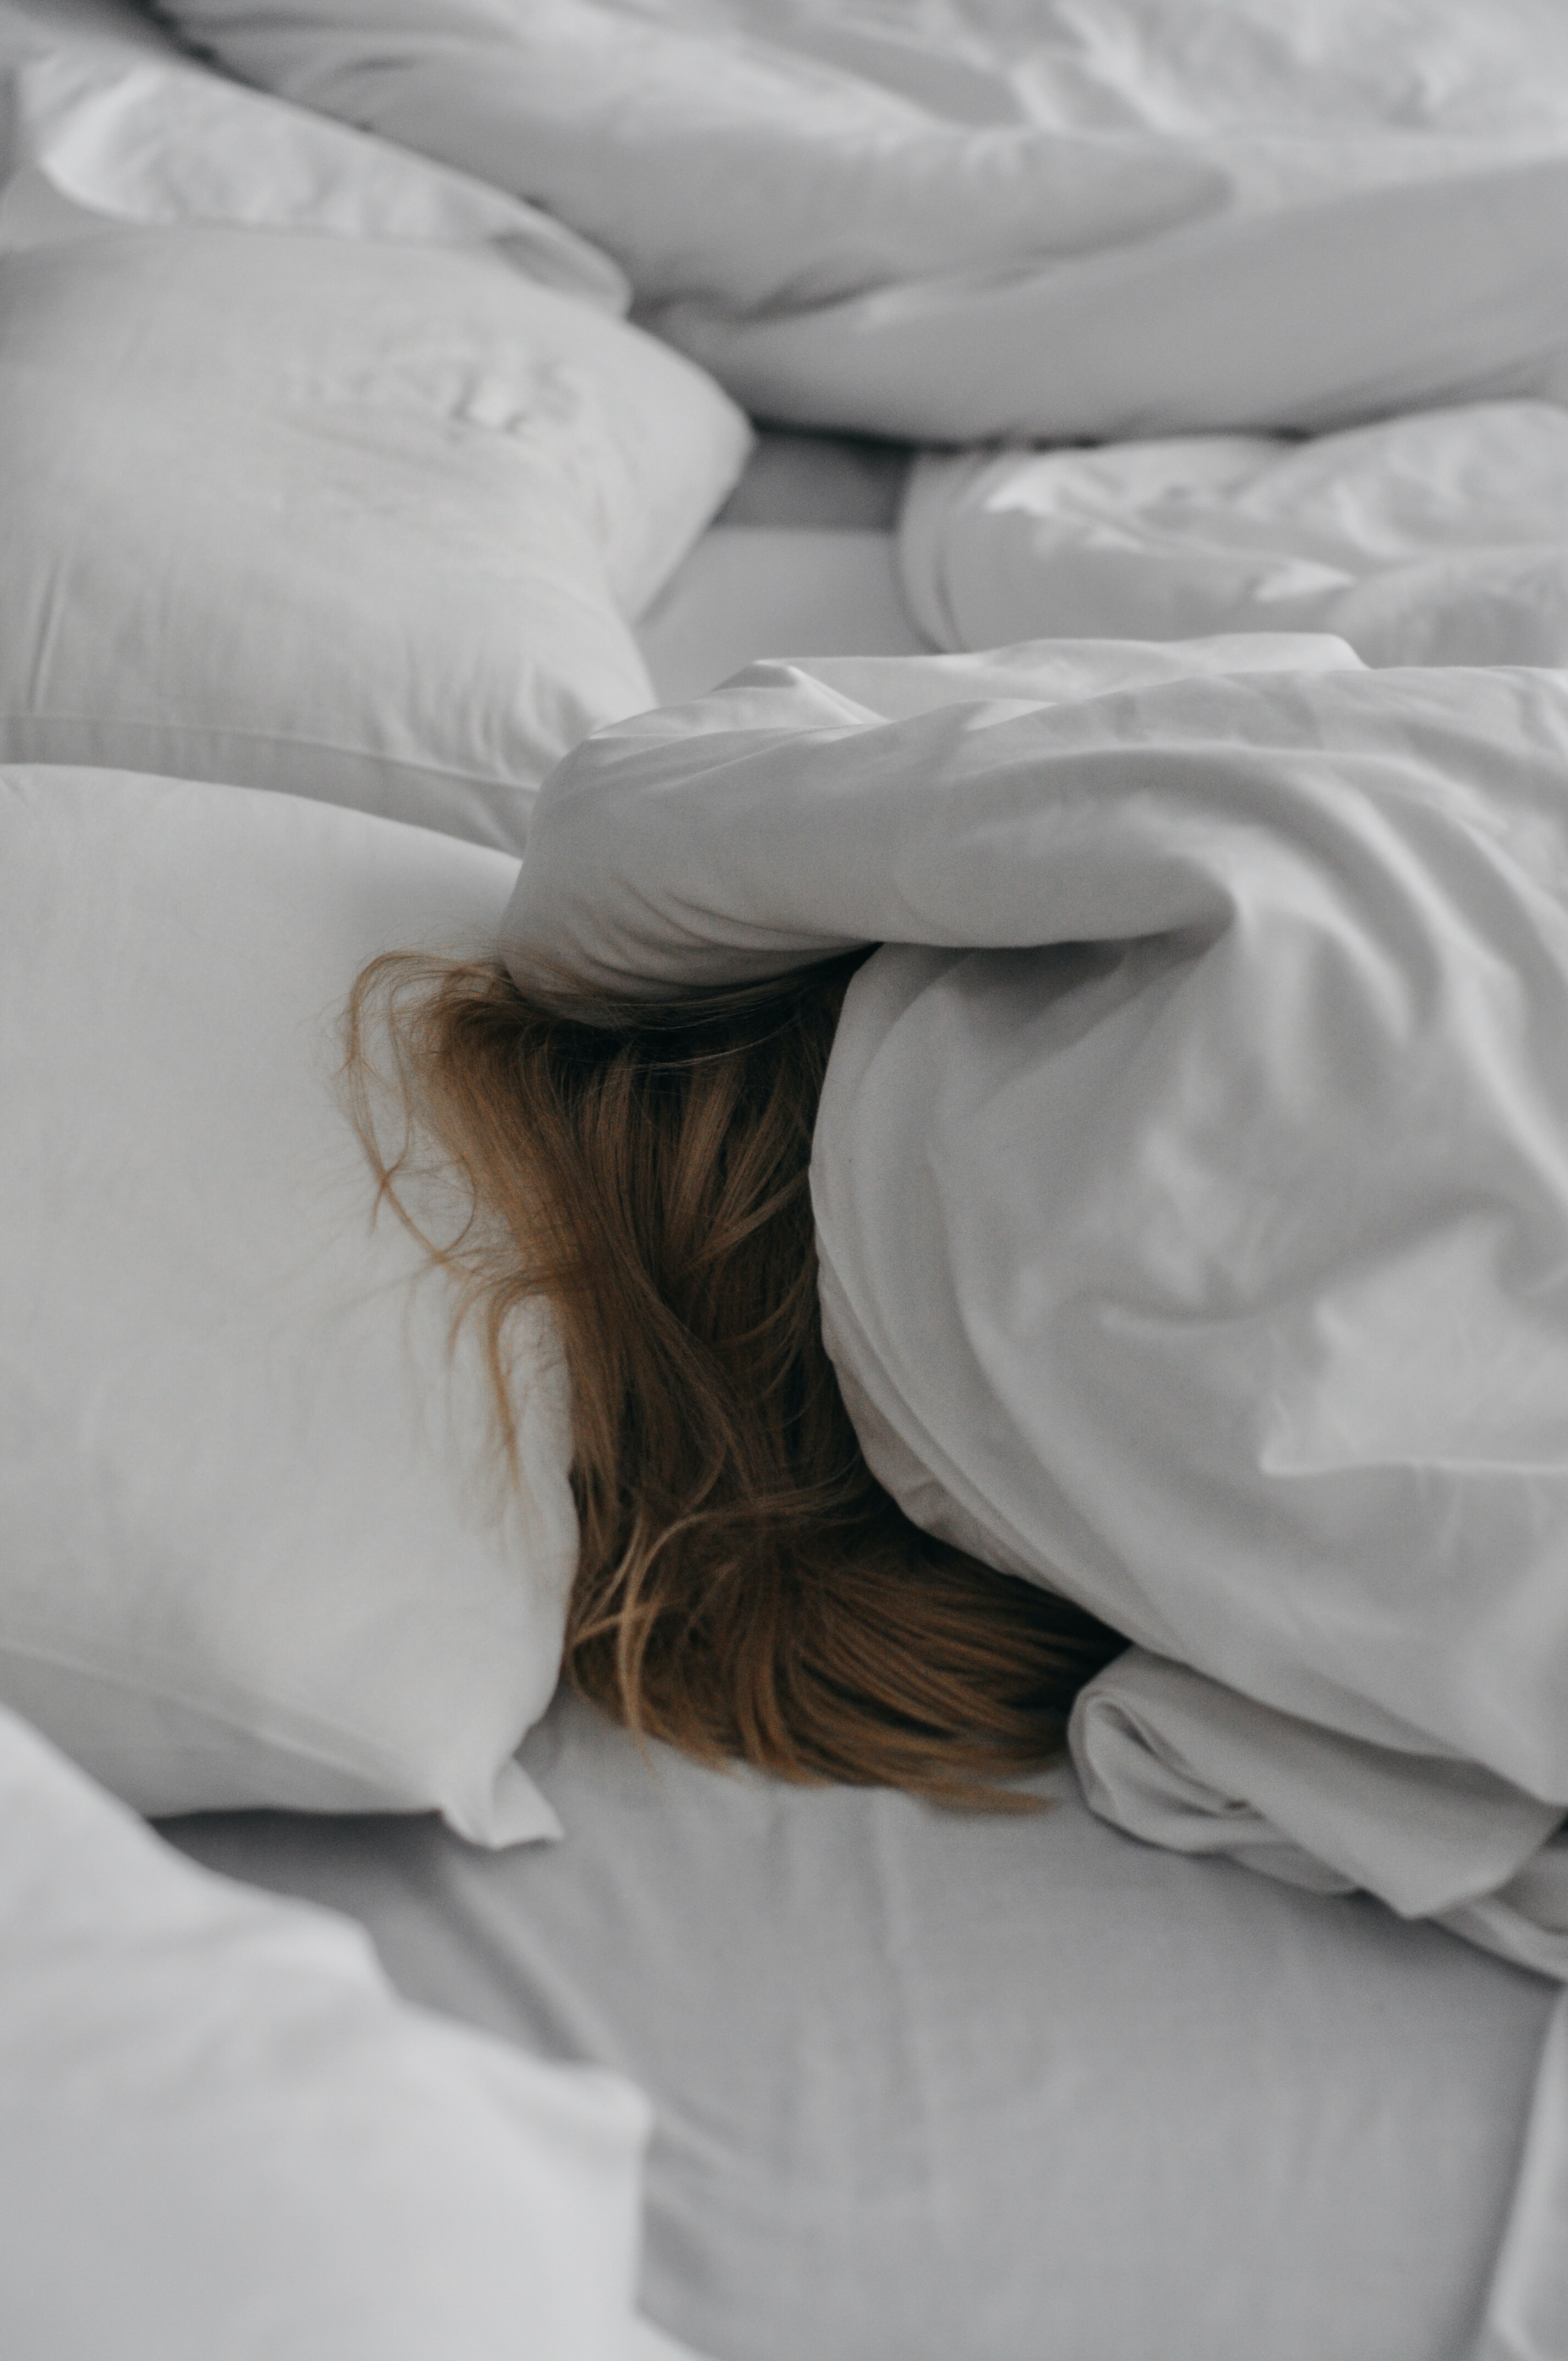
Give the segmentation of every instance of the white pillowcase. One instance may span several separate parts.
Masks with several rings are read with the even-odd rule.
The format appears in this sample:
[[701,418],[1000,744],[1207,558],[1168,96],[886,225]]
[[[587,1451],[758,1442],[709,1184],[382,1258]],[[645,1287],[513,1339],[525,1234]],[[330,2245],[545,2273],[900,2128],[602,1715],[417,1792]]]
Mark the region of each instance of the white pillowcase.
[[479,1349],[466,1339],[448,1361],[449,1289],[394,1217],[371,1223],[372,1177],[337,1093],[341,1010],[363,961],[389,947],[488,941],[517,871],[503,856],[306,800],[42,766],[0,772],[0,1701],[22,1712],[105,1784],[148,1813],[266,1805],[331,1810],[436,1808],[464,1836],[492,1845],[559,1833],[552,1812],[511,1755],[554,1692],[576,1544],[565,1380],[546,1312],[519,1333],[521,1497],[499,1481]]
[[652,690],[626,622],[699,531],[742,460],[749,430],[698,369],[619,321],[534,285],[483,250],[196,225],[123,228],[0,258],[0,445],[6,452],[6,549],[0,590],[0,759],[85,763],[295,790],[518,851],[539,781],[577,738],[652,702]]
[[626,2361],[676,2350],[633,2316],[646,2104],[630,2086],[603,2070],[549,2065],[397,2001],[358,1927],[328,1913],[257,1894],[184,1862],[9,1715],[0,1713],[0,2347],[21,2361]]

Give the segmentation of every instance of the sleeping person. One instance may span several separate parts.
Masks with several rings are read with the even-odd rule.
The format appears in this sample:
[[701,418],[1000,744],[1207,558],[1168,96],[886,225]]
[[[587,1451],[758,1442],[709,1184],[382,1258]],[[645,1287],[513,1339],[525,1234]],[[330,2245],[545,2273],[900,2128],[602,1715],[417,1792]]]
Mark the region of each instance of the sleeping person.
[[[582,1551],[567,1650],[572,1675],[625,1721],[706,1755],[975,1801],[1051,1749],[1075,1696],[1074,1750],[1091,1803],[1137,1833],[1337,1889],[1362,1885],[1556,1972],[1568,1972],[1568,1883],[1556,1832],[1568,1811],[1568,676],[1519,669],[1366,672],[1338,641],[1262,636],[1169,646],[1056,642],[976,658],[757,666],[694,708],[651,712],[587,741],[552,777],[492,961],[378,962],[356,991],[355,1057],[368,1126],[375,1038],[389,1038],[406,1111],[472,1192],[473,1218],[444,1252],[484,1327],[504,1427],[509,1314],[532,1291],[555,1298],[571,1370]],[[382,1147],[382,1183],[397,1198],[405,1164]]]

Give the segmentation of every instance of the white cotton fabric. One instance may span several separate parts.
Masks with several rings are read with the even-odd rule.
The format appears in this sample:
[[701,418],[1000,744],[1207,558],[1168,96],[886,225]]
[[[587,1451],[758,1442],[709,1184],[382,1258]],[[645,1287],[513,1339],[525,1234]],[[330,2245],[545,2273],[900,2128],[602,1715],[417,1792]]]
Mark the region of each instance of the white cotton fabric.
[[1457,406],[1300,442],[1265,436],[1193,436],[1088,449],[923,455],[913,471],[900,525],[900,566],[905,598],[932,644],[958,650],[1049,635],[1177,640],[1231,631],[1327,631],[1347,640],[1369,664],[1563,664],[1568,655],[1568,413],[1553,403],[1515,401]]
[[59,46],[63,38],[74,45],[87,41],[116,50],[124,60],[178,59],[187,54],[162,21],[156,21],[134,0],[0,0],[0,59],[8,67]]
[[643,2361],[676,2348],[641,2330],[633,2314],[647,2103],[629,2083],[601,2070],[551,2065],[402,2004],[390,1990],[360,1928],[326,1912],[263,1897],[185,1862],[9,1713],[0,1712],[0,1834],[6,1871],[0,1900],[0,2345],[27,2361]]
[[1542,2053],[1536,2091],[1530,2114],[1517,2193],[1490,2289],[1486,2318],[1475,2349],[1475,2361],[1553,2361],[1563,2344],[1563,2323],[1568,2317],[1568,2250],[1562,2234],[1568,2213],[1568,1995],[1560,1998]]
[[1331,1733],[1263,1706],[1183,1666],[1131,1649],[1079,1695],[1069,1729],[1074,1763],[1091,1810],[1138,1838],[1186,1854],[1223,1853],[1253,1868],[1319,1892],[1374,1891],[1405,1917],[1431,1917],[1520,1965],[1568,1982],[1568,1834],[1562,1833],[1563,1809],[1528,1796],[1474,1764],[1444,1756],[1408,1754]]
[[485,249],[187,223],[174,228],[111,224],[73,240],[0,256],[0,435],[7,454],[6,563],[0,582],[0,758],[125,766],[318,796],[517,852],[539,782],[564,751],[592,728],[652,703],[652,690],[627,624],[716,508],[743,460],[750,432],[730,403],[684,359],[618,320],[528,280]]
[[1339,642],[1320,642],[1313,671],[1263,637],[1160,649],[1079,646],[901,666],[759,667],[704,703],[603,732],[556,774],[504,930],[510,958],[544,957],[641,991],[772,972],[859,941],[886,944],[852,983],[825,1083],[812,1164],[825,1330],[872,1465],[918,1521],[1015,1572],[1061,1588],[1150,1651],[1319,1730],[1401,1755],[1475,1765],[1555,1820],[1568,1806],[1568,1312],[1561,1278],[1568,1202],[1568,686],[1548,670],[1364,671]]
[[1218,0],[1193,11],[1134,0],[1103,10],[1067,0],[1021,13],[1005,0],[839,6],[753,0],[177,0],[175,22],[247,79],[430,153],[539,203],[611,252],[630,274],[645,313],[762,416],[932,439],[1108,437],[1218,429],[1325,428],[1420,401],[1547,388],[1568,342],[1568,34],[1554,0],[1499,0],[1478,26],[1464,0],[1312,0],[1283,19],[1271,0]]
[[1562,2322],[1568,2080],[1546,2035],[1568,1994],[1426,1922],[1403,1921],[1364,1896],[1320,1894],[1135,1840],[1091,1817],[1066,1770],[1028,1781],[1050,1807],[1035,1815],[952,1814],[888,1790],[795,1787],[742,1768],[713,1770],[634,1739],[564,1690],[523,1752],[568,1832],[565,1844],[480,1857],[430,1822],[237,1815],[170,1824],[171,1839],[207,1865],[360,1916],[400,1991],[545,2055],[610,2062],[649,2092],[657,2119],[646,2172],[645,2304],[701,2352],[755,2360],[1040,2361],[1041,2350],[1097,2360],[1470,2361],[1501,2248],[1514,2315]]
[[736,314],[832,300],[933,271],[959,272],[1025,255],[1094,249],[1207,208],[1223,192],[1218,174],[1170,148],[947,123],[905,94],[807,57],[699,6],[652,11],[570,0],[521,8],[506,0],[313,0],[304,7],[247,0],[183,0],[169,13],[181,29],[245,77],[308,105],[340,114],[542,203],[622,261],[645,304],[699,296]]
[[194,64],[137,55],[116,42],[74,36],[70,26],[28,30],[0,18],[0,68],[6,69],[9,107],[0,185],[0,251],[83,232],[104,216],[163,225],[192,220],[450,245],[493,245],[530,279],[614,313],[628,309],[630,290],[609,258],[543,213],[514,197],[393,145],[243,87]]
[[453,1297],[416,1241],[389,1213],[373,1221],[374,1180],[336,1083],[346,996],[364,961],[398,948],[473,949],[493,929],[516,873],[509,859],[431,834],[285,796],[40,766],[0,774],[0,1697],[139,1809],[161,1812],[274,1805],[311,1810],[438,1810],[469,1839],[495,1845],[558,1834],[553,1814],[511,1757],[554,1690],[576,1545],[565,1376],[550,1319],[533,1313],[516,1334],[521,1481],[504,1485],[490,1444],[493,1413],[477,1340],[450,1341]]

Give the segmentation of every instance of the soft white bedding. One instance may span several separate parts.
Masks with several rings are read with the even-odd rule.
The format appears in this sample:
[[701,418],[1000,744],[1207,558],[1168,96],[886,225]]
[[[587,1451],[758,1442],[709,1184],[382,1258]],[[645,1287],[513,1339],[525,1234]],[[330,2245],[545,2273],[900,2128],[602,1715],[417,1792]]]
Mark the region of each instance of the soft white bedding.
[[1185,1665],[1133,1647],[1079,1696],[1070,1728],[1072,1757],[1091,1808],[1133,1835],[1188,1854],[1218,1852],[1317,1893],[1375,1891],[1408,1918],[1430,1916],[1486,1949],[1568,1982],[1568,1834],[1557,1815],[1452,1759],[1371,1745],[1270,1709]]
[[173,20],[241,75],[429,152],[537,202],[611,251],[630,272],[646,316],[767,418],[928,438],[1123,436],[1212,428],[1323,428],[1420,402],[1547,387],[1568,338],[1568,32],[1555,0],[1495,0],[1480,24],[1465,0],[1316,0],[1284,13],[1262,0],[1217,0],[1197,11],[1133,0],[1105,11],[1066,0],[1024,13],[1002,1],[763,6],[751,0],[176,0]]
[[634,990],[768,973],[859,941],[884,944],[853,983],[825,1084],[813,1160],[824,1326],[872,1465],[918,1521],[1015,1572],[1058,1586],[1150,1651],[1225,1685],[1288,1721],[1397,1755],[1425,1799],[1388,1850],[1356,1852],[1360,1878],[1402,1909],[1444,1911],[1508,1883],[1568,1810],[1568,1606],[1561,1570],[1568,1508],[1560,1407],[1568,1380],[1560,1242],[1568,1212],[1568,1106],[1557,1047],[1568,1029],[1568,696],[1561,674],[1507,669],[1366,672],[1342,642],[1257,637],[1159,648],[1075,642],[923,664],[761,667],[700,705],[619,725],[569,757],[548,788],[502,938],[522,967],[534,955]]
[[914,456],[907,446],[860,438],[763,433],[718,519],[639,620],[635,633],[659,702],[677,705],[703,694],[751,661],[778,654],[904,655],[926,653],[929,643],[908,608],[894,534]]
[[0,1714],[0,2347],[26,2361],[680,2361],[673,2347],[633,2313],[646,2107],[624,2080],[551,2067],[397,2001],[356,1928],[317,1911],[280,1905],[190,1866],[9,1714]]
[[33,17],[7,0],[0,9],[0,60],[10,79],[0,205],[0,247],[11,248],[86,232],[103,217],[163,225],[199,220],[460,246],[493,244],[537,281],[617,313],[627,309],[630,291],[609,258],[543,213],[460,172],[245,88],[167,49],[132,43],[137,20],[73,12]]
[[[1542,2057],[1555,2006],[1552,1985],[1361,1898],[1307,1894],[1216,1860],[1179,1860],[1092,1819],[1065,1773],[1041,1782],[1055,1808],[1027,1821],[943,1814],[883,1793],[792,1790],[748,1773],[717,1774],[633,1742],[565,1697],[529,1742],[523,1760],[565,1824],[564,1845],[482,1858],[428,1821],[324,1822],[269,1814],[167,1823],[164,1834],[203,1863],[359,1916],[400,1991],[543,2054],[614,2065],[652,2096],[643,2302],[655,2320],[727,2361],[1476,2361],[1481,2317],[1516,2312],[1520,2252],[1549,2262],[1564,2209],[1561,2056]],[[1548,2310],[1486,2361],[1559,2361],[1563,2312]],[[1509,2263],[1488,2298],[1511,2220]]]
[[[480,1858],[431,1822],[311,1825],[276,1815],[177,1826],[192,1854],[363,1916],[403,1992],[550,2055],[617,2065],[655,2096],[647,2297],[656,2315],[726,2361],[1038,2361],[1042,2323],[1071,2361],[1554,2361],[1567,2350],[1568,2001],[1475,1944],[1560,1975],[1568,1938],[1559,1806],[1517,1785],[1532,1733],[1470,1697],[1387,1700],[1343,1630],[1320,1654],[1311,1697],[1381,1741],[1298,1720],[1138,1652],[1102,1681],[1078,1721],[1077,1761],[1100,1825],[1064,1773],[1044,1822],[950,1820],[887,1795],[803,1795],[636,1752],[571,1700],[559,1701],[524,1756],[569,1839],[545,1854]],[[158,75],[36,69],[11,86],[0,249],[192,218],[497,254],[605,313],[631,270],[651,320],[775,417],[935,437],[1337,426],[1404,401],[1563,390],[1568,329],[1568,28],[1552,0],[1194,4],[965,1],[637,0],[637,5],[187,0],[174,13],[245,71],[468,168],[450,170],[202,75],[171,110]],[[340,1930],[297,1920],[280,1939],[235,1897],[182,1890],[203,1955],[133,1961],[136,1914],[178,1888],[122,1817],[89,1862],[53,1824],[13,1816],[6,1860],[38,1866],[27,1947],[0,1937],[3,2015],[39,2106],[0,2158],[15,2345],[45,2361],[152,2351],[279,2354],[278,2300],[320,2304],[335,2361],[506,2350],[556,2279],[563,2356],[656,2346],[624,2313],[635,2103],[619,2092],[616,2224],[595,2250],[564,2220],[573,2169],[501,2155],[491,2101],[509,2063],[397,2012]],[[762,654],[883,656],[1049,629],[1157,638],[1262,624],[1340,631],[1375,662],[1560,655],[1557,413],[1537,402],[1436,416],[1298,451],[1274,441],[926,463],[905,527],[903,605],[885,507],[895,458],[818,445],[762,465],[643,618],[637,636],[656,693],[675,703]],[[922,714],[959,694],[1029,702],[1033,658],[963,668],[817,670],[745,713],[811,715],[837,744],[880,714],[910,723],[895,758],[956,735]],[[339,1982],[387,2044],[365,2120],[323,2146],[322,2047],[269,2046],[278,1960]],[[170,45],[118,0],[3,0],[0,66],[81,28],[152,60]],[[406,2146],[387,2111],[400,2059],[423,2050],[461,2081],[454,2140]],[[229,1994],[256,2113],[210,2107],[212,2070],[158,2080]],[[666,567],[700,489],[661,527],[611,499],[595,526],[620,546],[626,607]],[[746,918],[776,949],[773,879],[851,870],[837,809],[793,839]],[[861,846],[875,933],[919,895],[895,819]],[[1431,786],[1432,746],[1450,728],[1489,770],[1495,744],[1472,724],[1508,687],[1421,717],[1397,757]],[[700,865],[685,837],[647,928],[705,934]],[[1249,728],[1223,700],[1201,713],[1190,751],[1223,773]],[[1138,801],[1114,726],[1089,765],[1106,811]],[[1556,1664],[1521,1617],[1546,1739],[1563,1726]],[[645,726],[657,759],[700,774],[687,716]],[[268,1950],[261,1973],[223,1988],[220,1956],[235,1933]],[[1288,639],[1254,663],[1343,665],[1347,652]],[[1158,678],[1190,659],[1122,653],[1121,678]],[[1468,1778],[1454,1736],[1511,1773]],[[1377,1911],[1355,1885],[1472,1938]],[[708,507],[740,456],[720,431]],[[768,728],[741,749],[776,786]],[[1052,693],[1106,686],[1069,659]],[[351,2156],[317,2191],[298,2161]],[[1463,1374],[1475,1333],[1426,1366]],[[517,2237],[542,2190],[554,2230]],[[117,2042],[123,2081],[82,2075]],[[77,2272],[88,2195],[96,2276]],[[477,2210],[448,2226],[471,2169]]]
[[512,1753],[555,1689],[576,1542],[566,1383],[546,1315],[519,1327],[514,1341],[521,1486],[503,1510],[488,1458],[488,1397],[477,1339],[451,1350],[452,1301],[419,1245],[395,1220],[373,1220],[374,1181],[339,1089],[343,1015],[356,973],[384,950],[484,944],[517,873],[504,855],[301,797],[41,764],[0,768],[0,1705],[24,1714],[115,1792],[145,1811],[270,1804],[298,1808],[442,1809],[475,1841],[507,1844],[559,1833]]
[[[916,1521],[1003,1565],[1061,1587],[1140,1642],[1074,1715],[1074,1750],[1091,1805],[1130,1832],[1187,1852],[1216,1850],[1322,1895],[1361,1888],[1560,1980],[1568,1972],[1568,1602],[1563,1583],[1562,1235],[1568,1206],[1560,1043],[1568,1028],[1568,705],[1552,671],[1364,671],[1343,643],[1260,637],[1159,648],[1069,643],[905,665],[761,666],[702,705],[620,726],[569,759],[547,791],[506,928],[509,950],[639,990],[767,973],[860,940],[883,944],[852,984],[826,1082],[812,1160],[825,1329],[867,1456]],[[1568,2170],[1568,2051],[1547,2049],[1518,2198],[1478,2353],[1531,2356],[1562,2351]]]
[[1173,641],[1225,631],[1326,631],[1347,640],[1369,664],[1558,663],[1568,657],[1568,411],[1544,401],[1495,401],[1425,412],[1310,440],[1236,435],[1191,436],[1086,449],[926,454],[916,465],[901,516],[899,573],[912,611],[933,645],[959,651],[1051,635]]

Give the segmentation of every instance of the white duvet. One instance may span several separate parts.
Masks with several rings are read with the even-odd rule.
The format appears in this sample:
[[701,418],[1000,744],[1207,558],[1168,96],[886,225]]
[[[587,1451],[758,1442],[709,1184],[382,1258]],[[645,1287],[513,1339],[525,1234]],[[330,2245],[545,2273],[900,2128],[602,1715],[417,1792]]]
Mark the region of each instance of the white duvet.
[[1550,0],[171,0],[170,17],[241,76],[433,155],[541,205],[611,252],[633,280],[644,317],[707,365],[759,415],[926,439],[1113,437],[1208,429],[1322,428],[1423,402],[1551,387],[1568,337],[1568,16]]
[[1047,636],[1178,640],[1225,631],[1328,631],[1346,640],[1373,665],[1568,662],[1568,411],[1547,401],[1500,401],[1435,409],[1308,440],[1254,434],[1187,435],[1096,447],[925,455],[915,466],[901,517],[899,552],[904,589],[913,615],[934,645],[956,651]]
[[544,2063],[397,2000],[357,1927],[329,1913],[266,1897],[187,1863],[11,1714],[0,1716],[0,2350],[25,2361],[681,2361],[681,2350],[634,2312],[646,2103],[617,2075]]
[[[1409,1916],[1464,1911],[1540,1863],[1568,1805],[1568,677],[1541,669],[1365,671],[1339,642],[1256,638],[1170,647],[1035,646],[988,658],[757,667],[699,705],[618,724],[568,757],[543,796],[505,940],[635,991],[775,972],[856,941],[885,944],[852,984],[824,1088],[813,1165],[825,1326],[851,1411],[875,1469],[921,1523],[1082,1601],[1177,1673],[1181,1713],[1210,1735],[1186,1761],[1153,1692],[1080,1748],[1105,1809],[1139,1828],[1138,1780],[1207,1796],[1204,1846],[1371,1888]],[[1568,1881],[1547,1861],[1513,1955],[1568,1972]]]

